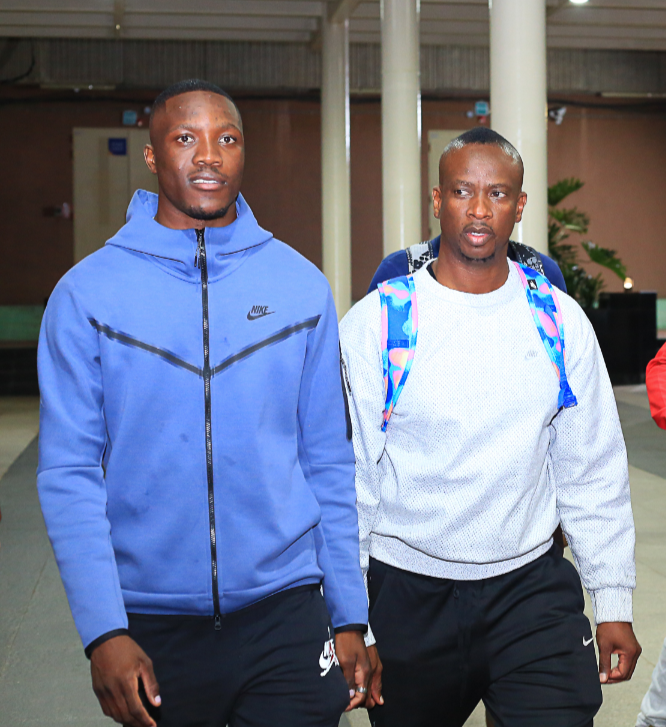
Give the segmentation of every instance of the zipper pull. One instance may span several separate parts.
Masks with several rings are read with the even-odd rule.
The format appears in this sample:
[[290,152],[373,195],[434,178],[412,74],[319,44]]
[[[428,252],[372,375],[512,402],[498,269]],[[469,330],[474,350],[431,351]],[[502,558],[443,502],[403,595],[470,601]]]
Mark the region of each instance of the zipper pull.
[[215,615],[214,623],[214,627],[216,631],[220,631],[222,627],[221,626],[221,616],[218,614]]
[[204,242],[204,233],[203,229],[196,229],[197,243],[197,247],[195,252],[194,265],[195,268],[198,268],[201,258],[201,254]]

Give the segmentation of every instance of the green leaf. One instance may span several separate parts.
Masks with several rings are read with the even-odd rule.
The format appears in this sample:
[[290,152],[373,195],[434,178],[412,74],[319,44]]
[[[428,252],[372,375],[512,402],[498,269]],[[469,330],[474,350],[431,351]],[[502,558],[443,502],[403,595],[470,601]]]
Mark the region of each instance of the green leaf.
[[617,256],[616,251],[598,246],[589,241],[581,243],[583,247],[592,261],[605,267],[612,271],[623,281],[627,276],[627,268]]
[[565,226],[570,230],[583,233],[587,232],[589,225],[589,216],[575,208],[550,208],[549,213],[550,217],[554,220]]
[[559,181],[548,188],[548,205],[551,207],[558,205],[562,200],[579,189],[584,186],[584,182],[576,178],[568,178]]
[[571,234],[579,235],[587,233],[590,222],[588,215],[575,208],[560,208],[556,206],[569,195],[583,187],[583,182],[575,177],[559,181],[548,189],[549,216],[548,235],[548,247],[550,256],[556,261],[562,272],[569,294],[577,300],[582,307],[589,308],[594,306],[604,285],[603,277],[600,273],[595,276],[588,274],[579,262],[579,256],[582,246],[586,251],[590,260],[608,268],[624,280],[626,276],[626,268],[617,256],[615,251],[599,247],[590,242],[571,242]]

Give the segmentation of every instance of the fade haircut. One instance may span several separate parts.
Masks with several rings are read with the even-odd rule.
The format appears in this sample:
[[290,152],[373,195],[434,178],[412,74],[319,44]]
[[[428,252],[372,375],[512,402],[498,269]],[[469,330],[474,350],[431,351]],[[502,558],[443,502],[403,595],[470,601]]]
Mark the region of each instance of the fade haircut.
[[451,141],[445,148],[442,154],[441,161],[451,152],[473,144],[497,146],[515,162],[519,165],[522,171],[524,167],[522,159],[516,148],[506,139],[495,131],[486,127],[479,126],[465,132]]
[[205,80],[197,79],[188,79],[177,82],[168,87],[159,94],[153,103],[150,117],[151,121],[157,111],[164,108],[167,100],[183,94],[198,91],[204,91],[222,96],[229,100],[236,110],[242,128],[242,122],[240,112],[234,100],[228,93],[218,86]]

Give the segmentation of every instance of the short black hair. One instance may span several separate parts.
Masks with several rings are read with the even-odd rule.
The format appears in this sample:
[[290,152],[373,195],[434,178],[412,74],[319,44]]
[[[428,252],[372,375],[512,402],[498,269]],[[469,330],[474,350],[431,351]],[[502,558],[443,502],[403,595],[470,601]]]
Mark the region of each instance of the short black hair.
[[225,91],[217,85],[207,81],[199,79],[186,79],[173,84],[161,92],[157,97],[153,103],[151,113],[151,120],[156,111],[164,107],[167,100],[176,96],[191,92],[200,91],[205,91],[226,97],[236,109],[240,120],[240,112],[233,98]]
[[508,140],[492,129],[482,126],[477,126],[465,132],[454,139],[446,146],[441,157],[445,156],[451,151],[459,149],[471,144],[490,145],[498,146],[500,148],[518,164],[523,168],[523,161],[518,151]]

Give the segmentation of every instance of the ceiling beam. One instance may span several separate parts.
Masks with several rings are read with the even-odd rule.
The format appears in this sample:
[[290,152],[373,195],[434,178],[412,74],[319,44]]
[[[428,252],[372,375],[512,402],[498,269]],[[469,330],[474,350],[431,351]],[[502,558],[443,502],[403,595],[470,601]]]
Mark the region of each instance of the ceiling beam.
[[611,42],[617,38],[623,42],[630,41],[657,40],[664,41],[666,35],[664,27],[633,28],[629,29],[616,26],[568,26],[553,25],[548,27],[547,34],[548,39],[557,37],[566,39],[587,38],[591,40],[604,38]]
[[[159,12],[165,14],[232,15],[299,17],[320,17],[326,5],[325,0],[191,0],[185,11],[182,0],[162,0],[158,3],[146,0],[132,0],[126,2],[125,13],[134,14]],[[87,13],[111,15],[114,11],[115,0],[97,0],[93,3],[88,0],[1,0],[2,10],[37,15],[54,12],[71,13]]]
[[[463,5],[446,3],[425,5],[422,1],[420,13],[421,23],[430,20],[483,20],[488,21],[489,15],[487,2],[483,5],[468,4]],[[371,19],[380,20],[380,8],[378,4],[372,4],[362,1],[354,14],[354,20],[361,19]]]
[[[361,4],[361,0],[335,0],[335,4],[329,4],[327,13],[329,22],[340,23],[350,19],[357,7]],[[321,24],[313,32],[310,41],[310,49],[316,52],[321,52],[323,40]],[[324,21],[324,17],[320,17],[320,23]]]
[[618,8],[607,8],[591,6],[575,6],[568,3],[559,10],[553,21],[559,24],[587,25],[591,26],[598,25],[616,25],[624,27],[630,32],[630,28],[638,26],[652,27],[666,25],[666,6],[659,9],[652,9],[636,10],[630,7]]
[[162,0],[158,3],[133,2],[132,13],[153,13],[157,11],[161,13],[171,13],[179,15],[194,13],[204,15],[235,15],[277,17],[320,17],[327,3],[321,0],[191,0],[185,11],[182,0]]
[[335,4],[331,9],[329,13],[329,21],[336,23],[340,23],[351,18],[352,15],[362,0],[337,0]]
[[646,9],[651,9],[664,10],[664,4],[663,0],[594,0],[593,8],[629,8],[638,11]]
[[317,29],[317,21],[313,18],[292,18],[276,17],[270,18],[258,16],[228,16],[220,15],[214,16],[192,15],[163,15],[156,14],[127,15],[125,21],[125,29],[135,31],[158,31],[165,28],[180,28],[184,30],[203,29],[218,29],[226,31],[237,30],[256,30],[282,32],[311,32]]
[[[124,40],[190,40],[270,42],[308,43],[310,32],[296,31],[279,31],[232,29],[228,30],[213,28],[186,29],[176,28],[146,29],[137,30],[126,26],[123,35]],[[44,26],[37,28],[29,28],[9,25],[3,26],[2,31],[11,37],[50,38],[109,39],[114,37],[111,27]]]
[[[170,38],[204,39],[308,42],[315,50],[321,47],[321,24],[326,17],[336,23],[350,19],[351,42],[380,43],[379,0],[218,0],[188,0],[186,11],[181,0],[79,0],[0,0],[0,35],[27,37]],[[566,0],[545,0],[549,13],[548,46],[582,48],[587,40],[591,48],[617,49],[666,50],[666,0],[594,0],[586,6],[575,7]],[[421,0],[421,45],[488,45],[488,0]]]

